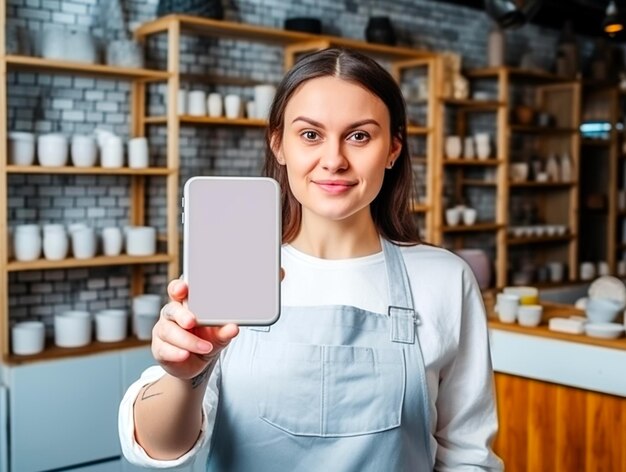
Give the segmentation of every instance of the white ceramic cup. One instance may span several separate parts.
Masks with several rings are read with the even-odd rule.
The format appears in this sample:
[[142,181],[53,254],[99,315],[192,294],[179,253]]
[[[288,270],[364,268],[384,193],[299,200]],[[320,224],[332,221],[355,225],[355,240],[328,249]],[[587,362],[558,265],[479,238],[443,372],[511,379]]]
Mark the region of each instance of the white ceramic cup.
[[122,230],[118,227],[105,227],[102,231],[102,248],[104,256],[116,256],[121,254],[123,245],[123,235]]
[[132,304],[132,310],[134,314],[145,314],[158,315],[160,311],[162,303],[162,297],[157,294],[141,294],[133,297]]
[[122,138],[116,135],[112,135],[105,139],[101,149],[101,166],[104,168],[118,168],[123,166],[124,162],[124,146]]
[[262,85],[258,85],[254,87],[255,116],[256,118],[261,119],[266,119],[269,117],[269,113],[274,96],[276,91],[276,87],[267,83]]
[[85,227],[71,231],[71,240],[73,256],[77,259],[88,259],[92,258],[96,255],[97,245],[97,240],[95,230],[89,227]]
[[43,322],[39,321],[24,321],[14,324],[11,330],[11,345],[13,354],[18,355],[33,355],[43,351],[45,344],[45,326]]
[[473,208],[464,208],[462,212],[462,219],[464,224],[467,225],[471,225],[475,224],[477,217],[477,210]]
[[72,164],[76,167],[91,167],[96,164],[98,151],[96,139],[94,136],[88,135],[72,135],[70,154]]
[[597,264],[597,275],[600,276],[605,276],[610,274],[610,270],[609,263],[606,261],[598,261]]
[[221,117],[223,114],[223,107],[224,109],[222,95],[219,93],[213,92],[208,95],[207,102],[208,115],[211,117]]
[[235,94],[227,94],[224,99],[224,105],[226,118],[232,119],[241,118],[241,113],[242,102],[240,96]]
[[146,256],[156,254],[156,230],[154,227],[144,226],[132,226],[127,228],[126,233],[126,254],[133,256]]
[[561,282],[564,277],[564,264],[561,262],[551,262],[547,264],[549,269],[550,279],[551,282]]
[[449,226],[455,226],[459,224],[461,220],[462,213],[463,212],[458,209],[460,208],[452,207],[454,208],[450,208],[446,209],[445,214],[446,224]]
[[580,265],[579,275],[580,275],[581,280],[590,280],[594,278],[596,269],[594,264],[591,262],[586,261],[588,262],[582,262]]
[[66,258],[69,250],[69,242],[67,233],[62,225],[53,225],[49,226],[44,226],[43,237],[43,254],[45,259],[50,260],[62,260]]
[[42,238],[39,226],[37,225],[18,225],[14,228],[13,237],[13,251],[16,260],[24,262],[36,260],[40,258],[42,249]]
[[33,133],[23,132],[8,132],[8,163],[21,166],[29,166],[33,164],[35,160],[35,136]]
[[37,155],[40,166],[53,167],[60,167],[66,165],[68,157],[68,142],[67,137],[59,133],[50,133],[39,135],[37,139]]
[[152,336],[152,330],[154,326],[158,320],[160,314],[145,314],[139,313],[133,315],[135,330],[136,337],[140,340],[150,340]]
[[178,90],[177,101],[177,112],[179,116],[182,115],[186,115],[187,113],[188,97],[188,93],[186,89],[180,89]]
[[445,138],[445,153],[447,158],[452,159],[456,159],[462,156],[462,147],[461,136],[452,135]]
[[147,137],[137,137],[129,140],[128,145],[128,164],[129,168],[137,169],[146,168],[148,167],[149,159],[149,150]]
[[193,116],[207,116],[207,101],[206,92],[202,90],[193,90],[188,92],[187,105],[187,114]]
[[54,337],[55,345],[61,347],[78,347],[86,345],[90,343],[92,339],[92,318],[89,312],[81,310],[70,310],[54,316]]
[[474,136],[476,152],[477,155],[480,160],[484,160],[490,157],[491,151],[490,137],[489,133],[476,133]]
[[519,305],[517,312],[517,316],[518,322],[521,326],[534,327],[540,324],[543,311],[543,307],[540,305]]
[[126,338],[128,334],[128,320],[127,311],[120,309],[105,309],[107,310],[102,310],[95,314],[96,340],[100,342],[119,342]]
[[513,323],[516,321],[518,308],[519,308],[520,297],[518,295],[499,293],[497,296],[497,311],[499,320],[504,323]]

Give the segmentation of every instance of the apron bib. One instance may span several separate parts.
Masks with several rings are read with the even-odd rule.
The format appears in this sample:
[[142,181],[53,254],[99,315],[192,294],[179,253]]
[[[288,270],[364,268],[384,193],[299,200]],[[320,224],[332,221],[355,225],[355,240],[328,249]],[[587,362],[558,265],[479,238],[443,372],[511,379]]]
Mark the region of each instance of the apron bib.
[[387,313],[379,314],[349,306],[284,307],[278,320],[272,327],[244,328],[221,357],[221,376],[218,409],[207,466],[208,471],[234,472],[355,471],[430,471],[434,465],[430,447],[429,406],[424,362],[416,330],[420,319],[414,311],[409,283],[400,248],[382,239],[388,281],[390,306]]

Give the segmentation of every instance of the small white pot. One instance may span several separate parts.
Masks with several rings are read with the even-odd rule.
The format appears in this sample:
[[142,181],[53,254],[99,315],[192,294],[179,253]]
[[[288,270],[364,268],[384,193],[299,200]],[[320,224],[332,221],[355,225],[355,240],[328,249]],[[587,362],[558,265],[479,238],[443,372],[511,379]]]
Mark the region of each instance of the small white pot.
[[54,335],[55,345],[61,347],[79,347],[87,345],[92,341],[92,318],[89,312],[80,310],[72,310],[54,316]]
[[132,303],[132,309],[134,314],[158,315],[160,311],[162,303],[162,296],[155,294],[142,294],[134,297]]
[[68,141],[66,137],[59,133],[51,133],[47,134],[38,135],[37,142],[37,153],[38,161],[41,166],[52,167],[60,167],[66,165],[68,157]]
[[118,227],[107,227],[102,229],[102,242],[103,254],[106,256],[115,256],[120,255],[122,251],[123,241],[123,235],[122,230]]
[[147,168],[149,163],[149,150],[147,137],[137,137],[129,140],[128,145],[128,163],[129,167],[134,169]]
[[462,151],[462,144],[460,136],[447,136],[445,140],[445,153],[447,158],[452,159],[457,159],[461,157]]
[[112,135],[105,139],[101,149],[101,166],[104,168],[118,168],[123,166],[124,162],[124,147],[122,138],[116,135]]
[[43,245],[43,253],[46,260],[61,260],[66,259],[69,248],[69,243],[68,236],[63,227],[59,228],[50,228],[48,229],[44,228]]
[[133,226],[127,228],[126,235],[126,254],[133,256],[146,256],[156,254],[156,230],[154,227],[144,226],[138,226],[132,227]]
[[45,344],[45,326],[43,322],[39,321],[25,321],[16,323],[11,330],[11,343],[13,355],[32,355],[43,351]]
[[276,87],[272,85],[268,84],[258,85],[254,87],[254,92],[255,112],[256,118],[261,119],[268,119],[271,106],[276,91]]
[[24,262],[33,261],[40,258],[42,249],[42,237],[38,225],[18,225],[15,229],[13,237],[13,251],[16,260]]
[[206,93],[202,90],[193,90],[188,92],[187,107],[187,111],[188,115],[195,116],[207,116],[207,100]]
[[456,208],[450,208],[445,211],[445,219],[448,226],[455,226],[459,224],[461,219],[462,213],[461,209],[454,207]]
[[11,164],[23,166],[29,166],[33,164],[35,159],[35,136],[33,133],[21,132],[10,132],[8,135],[8,162]]
[[97,243],[95,231],[93,228],[84,228],[71,231],[71,239],[73,256],[77,259],[88,259],[92,258],[96,255]]
[[158,320],[159,316],[158,314],[135,314],[134,317],[135,334],[139,340],[150,340],[152,337],[152,330],[154,326]]
[[225,96],[224,101],[225,112],[226,118],[233,119],[238,119],[241,115],[241,109],[242,105],[241,96],[234,94],[229,94]]
[[186,89],[180,89],[179,91],[178,89],[177,107],[177,111],[179,116],[182,115],[186,115],[187,113],[188,99],[188,93]]
[[464,208],[462,212],[462,219],[464,224],[467,225],[471,225],[475,224],[477,217],[477,210],[473,208]]
[[96,340],[100,342],[117,342],[121,341],[127,337],[128,329],[128,320],[127,311],[120,309],[106,309],[95,314]]
[[207,99],[207,103],[208,115],[211,117],[221,117],[223,114],[223,104],[222,95],[219,93],[210,93]]
[[91,167],[95,165],[97,160],[97,145],[95,137],[88,135],[74,135],[71,142],[70,155],[72,163],[75,167]]

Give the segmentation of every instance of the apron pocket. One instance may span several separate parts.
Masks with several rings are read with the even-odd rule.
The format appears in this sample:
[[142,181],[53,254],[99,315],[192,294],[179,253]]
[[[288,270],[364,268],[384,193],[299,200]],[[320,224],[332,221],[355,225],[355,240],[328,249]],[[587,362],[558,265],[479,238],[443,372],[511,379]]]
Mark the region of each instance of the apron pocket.
[[405,364],[403,350],[347,346],[306,345],[258,340],[253,360],[253,372],[257,378],[259,415],[265,421],[283,430],[296,435],[328,437],[355,436],[388,430],[400,426],[405,387]]

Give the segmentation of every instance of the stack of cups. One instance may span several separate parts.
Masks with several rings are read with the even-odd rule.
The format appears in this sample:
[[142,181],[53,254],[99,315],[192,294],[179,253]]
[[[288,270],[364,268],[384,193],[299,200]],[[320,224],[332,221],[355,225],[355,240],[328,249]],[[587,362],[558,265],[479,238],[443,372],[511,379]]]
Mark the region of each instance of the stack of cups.
[[160,295],[152,294],[142,294],[134,297],[132,302],[133,320],[133,331],[139,340],[150,340],[152,336],[152,329],[157,321],[159,316],[162,302]]

